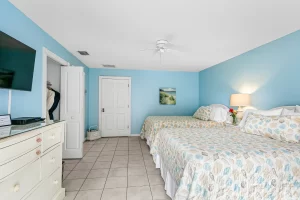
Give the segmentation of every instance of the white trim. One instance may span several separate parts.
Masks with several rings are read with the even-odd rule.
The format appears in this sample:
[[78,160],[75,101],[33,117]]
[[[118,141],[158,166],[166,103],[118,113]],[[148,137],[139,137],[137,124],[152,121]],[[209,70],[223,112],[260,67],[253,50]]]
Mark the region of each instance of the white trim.
[[[99,87],[98,92],[99,90],[98,99],[99,97],[98,104],[99,108],[98,109],[98,117],[99,115],[98,122],[98,126],[100,130],[101,128],[101,114],[102,116],[101,107],[101,85],[102,79],[115,79],[128,80],[129,82],[129,116],[128,118],[129,122],[129,126],[128,135],[121,135],[124,136],[130,136],[131,134],[131,77],[127,77],[109,76],[99,76],[99,81],[98,85]],[[118,136],[119,135],[115,135],[111,137]]]
[[64,66],[68,66],[71,64],[69,63],[63,59],[47,49],[48,48],[43,47],[43,60],[42,67],[43,65],[42,74],[43,72],[42,77],[42,118],[46,118],[46,109],[47,93],[47,89],[46,91],[47,85],[47,61],[48,57],[52,59],[60,64]]
[[140,134],[131,134],[130,137],[140,137]]
[[8,91],[8,114],[11,114],[11,106],[12,92],[10,88]]

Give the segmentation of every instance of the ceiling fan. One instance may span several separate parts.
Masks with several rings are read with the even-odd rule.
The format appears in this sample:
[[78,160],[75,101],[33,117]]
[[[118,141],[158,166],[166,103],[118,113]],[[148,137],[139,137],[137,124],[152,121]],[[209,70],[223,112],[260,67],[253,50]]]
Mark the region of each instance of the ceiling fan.
[[155,55],[159,53],[160,57],[160,62],[161,64],[161,60],[162,54],[166,53],[166,52],[179,51],[174,44],[170,43],[168,40],[162,39],[160,39],[156,41],[156,45],[154,49],[143,49],[140,51],[146,51],[150,50],[153,51],[154,56]]

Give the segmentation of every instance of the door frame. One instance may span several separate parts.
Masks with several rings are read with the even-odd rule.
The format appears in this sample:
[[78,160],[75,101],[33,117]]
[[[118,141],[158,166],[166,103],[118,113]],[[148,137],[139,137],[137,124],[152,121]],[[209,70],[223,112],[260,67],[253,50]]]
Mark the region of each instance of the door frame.
[[47,65],[47,59],[50,58],[55,61],[59,63],[62,66],[60,67],[66,66],[70,66],[70,63],[66,61],[49,50],[47,48],[43,47],[42,70],[42,108],[42,118],[45,118],[46,120],[46,114],[47,106],[46,102],[47,102]]
[[131,134],[131,77],[112,76],[111,76],[99,76],[98,93],[99,91],[98,98],[98,117],[99,115],[98,122],[98,127],[100,131],[102,129],[101,118],[102,120],[101,103],[101,84],[103,79],[109,79],[124,80],[128,80],[129,82],[129,109],[128,118],[129,128],[129,132],[127,136],[130,136]]

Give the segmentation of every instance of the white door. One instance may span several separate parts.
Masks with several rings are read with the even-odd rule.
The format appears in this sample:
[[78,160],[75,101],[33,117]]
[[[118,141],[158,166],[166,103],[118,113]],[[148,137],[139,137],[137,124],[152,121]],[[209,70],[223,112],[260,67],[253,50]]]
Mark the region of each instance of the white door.
[[130,85],[131,80],[127,77],[100,77],[99,82],[99,98],[100,102],[99,107],[99,118],[100,116],[99,122],[101,129],[103,137],[120,136],[130,136],[130,96],[131,94]]
[[83,147],[85,123],[85,76],[83,67],[71,67],[62,67],[61,70],[61,111],[60,109],[61,119],[66,121],[65,141],[63,145],[63,158],[83,158]]

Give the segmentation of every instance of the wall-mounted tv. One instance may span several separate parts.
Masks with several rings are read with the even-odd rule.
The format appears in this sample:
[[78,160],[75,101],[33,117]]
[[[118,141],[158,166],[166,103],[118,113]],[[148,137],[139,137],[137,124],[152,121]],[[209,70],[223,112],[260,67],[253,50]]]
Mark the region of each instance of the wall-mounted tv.
[[31,91],[36,53],[36,51],[28,46],[13,38],[1,31],[0,32],[0,88],[12,89],[17,90]]

